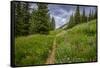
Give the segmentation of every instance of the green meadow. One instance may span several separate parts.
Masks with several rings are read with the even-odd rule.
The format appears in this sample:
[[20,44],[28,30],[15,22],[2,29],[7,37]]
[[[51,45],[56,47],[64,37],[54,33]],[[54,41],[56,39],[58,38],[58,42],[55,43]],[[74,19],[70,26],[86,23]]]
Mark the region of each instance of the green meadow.
[[54,38],[56,38],[56,44],[55,59],[55,63],[65,63],[82,62],[89,62],[96,61],[97,59],[96,46],[97,48],[96,41],[96,20],[93,20],[87,23],[85,23],[79,24],[77,25],[72,28],[66,30],[58,29],[60,30],[51,31],[49,35],[36,34],[34,35],[23,36],[15,38],[15,64],[18,66],[30,65],[34,65],[45,64],[46,61],[52,51],[52,49]]
[[84,23],[77,25],[74,27],[66,31],[66,33],[58,37],[57,38],[57,43],[56,58],[56,63],[66,63],[81,62],[89,62],[96,61],[97,57],[96,52],[97,51],[96,48],[97,47],[96,42],[96,20],[92,20],[94,21],[90,21],[89,23]]

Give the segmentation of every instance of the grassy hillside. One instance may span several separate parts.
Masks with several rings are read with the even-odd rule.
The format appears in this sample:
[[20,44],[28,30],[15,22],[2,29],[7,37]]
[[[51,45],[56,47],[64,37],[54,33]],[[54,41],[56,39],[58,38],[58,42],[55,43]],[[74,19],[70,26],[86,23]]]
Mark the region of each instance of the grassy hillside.
[[67,32],[62,35],[58,37],[57,38],[57,42],[56,40],[57,44],[56,57],[56,63],[65,63],[80,62],[85,62],[96,61],[96,20],[94,20],[90,22],[77,25],[74,27],[65,31]]
[[46,58],[47,58],[49,53],[52,48],[53,42],[54,37],[49,35],[45,36],[47,35],[30,35],[32,36],[22,37],[16,38],[15,43],[15,62],[17,66],[31,65],[44,64],[46,60]]
[[53,63],[63,63],[80,62],[85,62],[96,61],[96,56],[97,58],[96,53],[96,20],[94,20],[90,22],[77,25],[74,27],[70,29],[66,30],[61,29],[53,31],[51,31],[49,35],[43,35],[39,34],[27,36],[19,37],[18,36],[15,40],[15,62],[17,66],[32,65],[46,64],[45,63],[46,61],[52,51],[53,44],[54,40],[56,45],[55,54],[55,62]]

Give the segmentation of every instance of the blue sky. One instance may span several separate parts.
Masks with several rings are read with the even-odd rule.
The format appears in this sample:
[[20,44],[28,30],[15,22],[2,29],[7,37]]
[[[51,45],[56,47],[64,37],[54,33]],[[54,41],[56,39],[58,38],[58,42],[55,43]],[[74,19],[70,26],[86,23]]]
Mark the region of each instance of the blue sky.
[[[69,19],[70,19],[70,15],[74,14],[76,9],[76,6],[68,5],[60,5],[52,4],[48,4],[48,9],[51,17],[54,17],[56,24],[56,28],[58,28],[67,23],[68,23]],[[85,9],[86,15],[88,15],[90,11],[91,10],[95,11],[96,8],[94,7],[84,6],[80,6],[80,12],[81,14],[84,7]],[[32,8],[33,6],[33,8],[37,8],[36,4],[33,4]]]

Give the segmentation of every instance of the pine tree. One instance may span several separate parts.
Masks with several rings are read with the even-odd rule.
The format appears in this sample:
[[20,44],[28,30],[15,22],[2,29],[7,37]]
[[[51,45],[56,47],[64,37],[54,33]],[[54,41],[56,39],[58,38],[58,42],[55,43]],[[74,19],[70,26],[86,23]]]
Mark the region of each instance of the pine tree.
[[29,34],[33,34],[36,33],[37,27],[36,28],[37,22],[36,24],[37,20],[37,17],[36,16],[37,10],[34,10],[34,8],[31,14],[30,20],[29,21],[30,25],[29,30]]
[[48,18],[47,16],[49,27],[48,26],[49,30],[52,30],[52,20],[50,16],[50,13],[48,13]]
[[95,19],[97,19],[97,9],[95,9],[94,18]]
[[49,30],[48,26],[49,28],[49,23],[47,18],[48,18],[47,12],[48,14],[48,9],[47,4],[38,4],[38,13],[37,11],[38,16],[38,20],[37,25],[38,23],[37,28],[38,26],[37,31],[38,33],[47,34],[48,34]]
[[54,17],[52,17],[51,26],[51,30],[54,30],[55,28],[55,21]]
[[94,14],[93,9],[91,15],[92,15],[91,18],[92,21],[94,18]]
[[16,36],[27,35],[28,35],[29,25],[29,16],[30,18],[29,9],[28,10],[29,6],[28,5],[30,4],[23,2],[15,2],[15,32]]
[[74,15],[72,14],[70,17],[69,24],[68,22],[68,27],[66,28],[73,28],[71,27],[75,26],[75,24],[76,24],[74,19]]
[[[48,9],[47,4],[37,4],[38,8],[37,10],[33,11],[32,16],[30,21],[31,25],[34,25],[30,27],[30,29],[32,32],[30,33],[35,33],[48,34],[50,29],[49,26],[50,22],[48,21],[50,20],[48,16]],[[31,30],[31,28],[32,28],[32,29]]]
[[76,11],[74,15],[72,14],[70,17],[69,24],[68,22],[68,27],[66,28],[70,28],[80,23],[81,23],[81,18],[79,6],[77,6],[76,9]]
[[30,24],[29,23],[30,15],[29,10],[30,4],[28,3],[24,3],[23,6],[23,10],[24,18],[23,16],[24,20],[24,35],[28,35],[29,33],[29,28]]
[[79,6],[76,7],[75,18],[75,24],[79,24],[81,22],[80,19],[80,10]]
[[84,7],[83,9],[82,20],[82,22],[87,22],[87,19]]
[[20,2],[15,2],[15,36],[19,36],[22,35],[23,29],[23,24],[24,26],[23,20],[22,7],[22,3]]
[[92,10],[90,8],[89,17],[89,21],[93,20],[92,19]]

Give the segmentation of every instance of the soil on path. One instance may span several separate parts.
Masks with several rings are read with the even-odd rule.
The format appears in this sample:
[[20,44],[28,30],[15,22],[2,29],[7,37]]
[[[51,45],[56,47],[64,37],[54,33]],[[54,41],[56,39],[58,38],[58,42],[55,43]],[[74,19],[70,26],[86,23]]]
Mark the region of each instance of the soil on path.
[[56,47],[57,49],[56,37],[57,37],[65,33],[65,31],[61,31],[63,32],[58,33],[55,37],[52,48],[51,52],[48,57],[45,64],[54,64],[55,62],[55,57]]
[[55,62],[55,56],[56,44],[56,38],[55,38],[53,43],[52,50],[48,58],[47,59],[47,60],[45,64],[54,64]]

